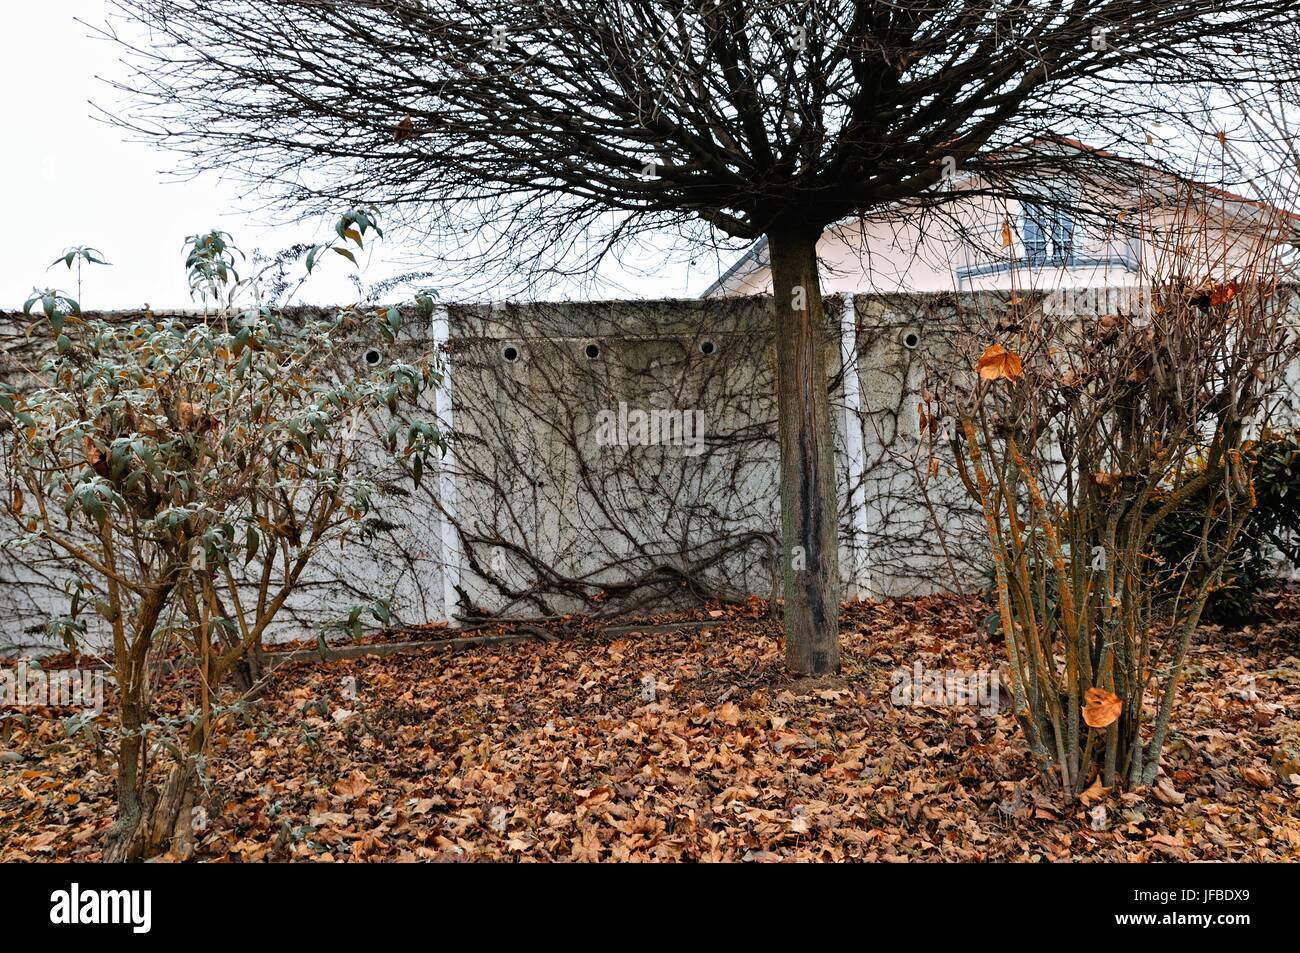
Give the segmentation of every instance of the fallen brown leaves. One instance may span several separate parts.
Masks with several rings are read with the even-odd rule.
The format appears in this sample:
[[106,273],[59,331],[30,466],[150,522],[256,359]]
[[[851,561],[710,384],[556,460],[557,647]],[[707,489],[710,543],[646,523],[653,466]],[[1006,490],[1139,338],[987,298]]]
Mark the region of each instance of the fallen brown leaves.
[[[989,717],[972,708],[895,707],[890,700],[891,672],[919,660],[931,670],[997,667],[1000,648],[977,633],[987,609],[974,599],[930,598],[901,603],[850,605],[844,613],[844,672],[836,678],[794,681],[783,674],[779,629],[760,605],[684,615],[707,623],[698,629],[603,636],[589,627],[558,642],[522,642],[437,654],[294,664],[279,671],[266,698],[223,733],[212,757],[210,792],[197,817],[197,858],[216,861],[697,860],[767,862],[793,860],[1275,860],[1300,858],[1300,780],[1280,773],[1295,763],[1277,758],[1295,736],[1300,662],[1288,655],[1296,634],[1202,632],[1193,649],[1165,774],[1153,789],[1120,794],[1093,784],[1079,804],[1062,805],[1040,785],[1007,710]],[[33,712],[28,725],[10,725],[0,747],[0,859],[97,859],[113,810],[110,764],[82,734],[67,739],[58,719]]]

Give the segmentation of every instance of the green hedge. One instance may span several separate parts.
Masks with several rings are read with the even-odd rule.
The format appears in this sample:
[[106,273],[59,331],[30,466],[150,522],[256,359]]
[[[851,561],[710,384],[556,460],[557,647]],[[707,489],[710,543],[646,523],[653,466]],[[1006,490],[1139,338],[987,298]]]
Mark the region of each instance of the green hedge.
[[[1277,581],[1274,560],[1278,551],[1295,565],[1300,565],[1300,429],[1282,432],[1270,431],[1251,444],[1248,452],[1252,468],[1254,504],[1251,515],[1234,544],[1233,553],[1223,579],[1207,604],[1204,619],[1224,623],[1242,622],[1254,617],[1259,594]],[[1170,576],[1166,587],[1171,595],[1177,589],[1183,566],[1197,563],[1189,558],[1200,541],[1207,499],[1195,494],[1174,512],[1165,516],[1157,530],[1155,558],[1167,566]]]

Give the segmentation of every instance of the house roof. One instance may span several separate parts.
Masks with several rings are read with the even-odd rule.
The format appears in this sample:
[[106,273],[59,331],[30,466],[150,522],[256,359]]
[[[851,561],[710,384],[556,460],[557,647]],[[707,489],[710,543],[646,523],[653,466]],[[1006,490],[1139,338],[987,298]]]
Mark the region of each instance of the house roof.
[[[1202,191],[1230,201],[1255,208],[1279,213],[1300,226],[1300,213],[1292,212],[1263,201],[1251,199],[1225,189],[1185,177],[1159,166],[1123,156],[1069,137],[1058,135],[1050,135],[1031,141],[1025,148],[1049,142],[1119,163],[1124,163],[1165,177],[1182,185],[1194,187]],[[767,236],[761,236],[702,293],[700,297],[710,297],[722,289],[730,279],[764,264],[763,258],[768,243]]]
[[1185,186],[1189,186],[1225,199],[1244,205],[1277,213],[1293,221],[1300,223],[1300,213],[1290,211],[1261,200],[1250,199],[1237,193],[1207,183],[1192,179],[1157,165],[1117,154],[1066,136],[1054,135],[1033,140],[1028,147],[1044,142],[1051,142],[1071,148],[1081,152],[1086,152],[1116,163],[1124,163],[1165,177]]
[[727,281],[741,271],[751,262],[761,264],[761,259],[767,247],[768,242],[767,235],[758,238],[751,247],[746,251],[702,293],[701,297],[709,297],[724,286]]

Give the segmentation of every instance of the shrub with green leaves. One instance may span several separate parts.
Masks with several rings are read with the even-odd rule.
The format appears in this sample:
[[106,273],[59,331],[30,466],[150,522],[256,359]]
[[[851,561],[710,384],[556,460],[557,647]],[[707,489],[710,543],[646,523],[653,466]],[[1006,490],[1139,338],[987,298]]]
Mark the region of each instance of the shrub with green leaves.
[[[124,324],[85,317],[76,303],[54,292],[35,295],[26,310],[39,306],[55,345],[27,392],[0,395],[0,428],[9,493],[6,509],[19,530],[14,543],[53,548],[74,574],[69,612],[58,624],[71,645],[84,632],[87,613],[97,613],[111,632],[118,695],[118,818],[104,856],[112,861],[150,856],[184,837],[193,789],[213,727],[243,696],[220,697],[227,674],[254,650],[320,549],[363,518],[371,507],[371,486],[356,473],[354,433],[358,414],[409,407],[438,380],[436,370],[398,362],[357,376],[346,372],[348,350],[378,329],[390,340],[401,323],[401,309],[343,310],[326,319],[290,322],[271,309],[224,310],[197,323],[146,319]],[[170,733],[151,711],[160,658],[169,653],[192,662],[188,713]],[[433,422],[418,419],[390,429],[389,450],[410,460],[417,479],[443,441]],[[151,790],[147,779],[160,745],[174,760],[165,782]],[[220,285],[234,270],[192,257],[189,265]]]
[[[1295,566],[1300,566],[1300,430],[1268,430],[1257,440],[1247,444],[1245,453],[1252,477],[1253,506],[1233,545],[1222,576],[1209,597],[1202,617],[1223,624],[1240,624],[1258,616],[1259,595],[1278,582],[1278,556]],[[1203,540],[1205,507],[1211,504],[1204,493],[1194,493],[1164,517],[1156,529],[1153,557],[1168,576],[1167,590],[1182,582],[1182,567],[1196,564],[1195,553],[1203,544],[1217,545],[1218,539]],[[1160,496],[1149,505],[1159,506],[1165,496]]]
[[1250,453],[1254,466],[1255,508],[1251,528],[1252,535],[1272,546],[1295,567],[1300,567],[1300,429],[1285,431],[1268,431],[1250,447]]

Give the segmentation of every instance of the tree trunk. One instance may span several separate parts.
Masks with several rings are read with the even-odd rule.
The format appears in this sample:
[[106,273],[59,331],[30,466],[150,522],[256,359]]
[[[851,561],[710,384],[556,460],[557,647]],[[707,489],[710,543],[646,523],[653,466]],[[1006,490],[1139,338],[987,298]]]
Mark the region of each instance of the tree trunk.
[[773,230],[768,237],[775,306],[775,337],[782,527],[782,567],[787,668],[794,674],[830,674],[839,670],[838,615],[840,589],[838,563],[837,499],[826,369],[826,334],[816,257],[818,232],[807,230]]
[[147,810],[143,797],[143,782],[140,776],[141,753],[143,740],[140,728],[142,720],[138,706],[123,697],[120,718],[121,736],[118,747],[117,786],[117,816],[107,835],[107,839],[102,858],[105,863],[120,863],[138,859],[142,851],[141,832]]
[[109,831],[102,857],[104,863],[121,863],[145,861],[170,850],[179,860],[188,860],[194,849],[191,821],[195,775],[194,765],[191,761],[185,764],[173,764],[163,785],[156,790],[145,788],[137,777],[137,788],[128,802],[119,801],[118,819]]
[[108,832],[102,857],[104,863],[140,862],[170,850],[180,859],[188,859],[193,851],[193,838],[190,823],[199,754],[203,750],[206,737],[202,723],[191,729],[184,761],[172,765],[163,784],[157,790],[151,787],[141,771],[144,737],[141,727],[144,723],[143,711],[139,699],[123,698],[117,784],[118,800],[118,816]]

